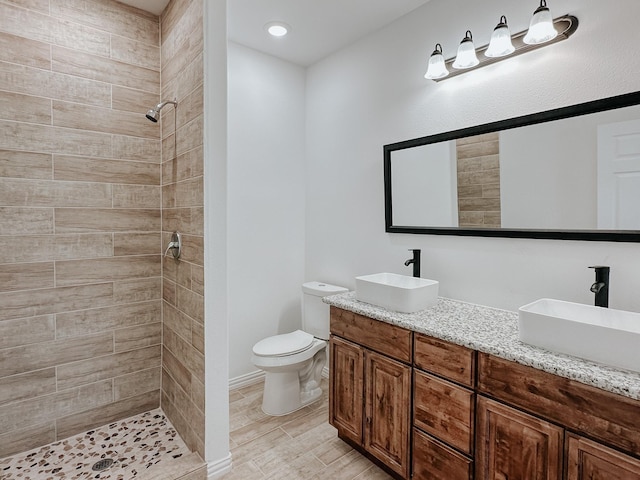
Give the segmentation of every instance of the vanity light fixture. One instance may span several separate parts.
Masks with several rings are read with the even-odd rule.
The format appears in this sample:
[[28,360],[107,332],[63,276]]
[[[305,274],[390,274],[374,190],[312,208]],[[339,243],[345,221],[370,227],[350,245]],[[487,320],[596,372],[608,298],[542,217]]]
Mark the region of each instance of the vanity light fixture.
[[438,43],[435,47],[434,51],[429,59],[427,71],[425,74],[425,78],[430,79],[439,79],[445,77],[449,74],[449,70],[446,68],[445,61],[442,51],[442,46]]
[[477,57],[475,47],[473,43],[472,35],[470,30],[467,30],[459,46],[456,58],[452,65],[456,69],[466,69],[471,68],[479,64],[479,61]]
[[545,43],[555,38],[558,34],[557,30],[554,28],[552,15],[547,5],[546,0],[540,0],[540,6],[535,11],[530,23],[530,25],[527,33],[523,39],[523,42],[530,45],[535,45]]
[[567,15],[552,19],[546,0],[540,0],[540,6],[535,10],[528,30],[511,35],[504,15],[500,17],[500,21],[494,30],[489,44],[475,49],[471,33],[468,29],[459,46],[457,56],[444,61],[441,44],[436,44],[436,48],[429,59],[427,72],[425,78],[438,81],[453,77],[511,57],[519,55],[569,38],[578,29],[578,20],[575,16]]
[[265,29],[271,36],[278,37],[282,37],[288,34],[291,29],[290,26],[283,22],[275,21],[274,22],[270,22],[265,25]]
[[501,16],[498,24],[495,28],[492,34],[489,46],[485,52],[485,56],[495,58],[509,55],[515,51],[515,48],[512,43],[511,36],[507,23],[506,16]]

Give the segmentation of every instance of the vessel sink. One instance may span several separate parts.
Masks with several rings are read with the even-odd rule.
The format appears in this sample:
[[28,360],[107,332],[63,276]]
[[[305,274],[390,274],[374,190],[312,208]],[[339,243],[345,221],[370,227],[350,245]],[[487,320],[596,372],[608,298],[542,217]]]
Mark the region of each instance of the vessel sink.
[[519,339],[526,343],[553,351],[572,355],[612,366],[640,372],[640,314],[636,313],[551,299],[541,299],[519,308]]
[[379,273],[356,277],[356,300],[382,307],[389,310],[406,313],[413,313],[427,308],[436,304],[438,296],[439,281],[431,280],[390,273]]

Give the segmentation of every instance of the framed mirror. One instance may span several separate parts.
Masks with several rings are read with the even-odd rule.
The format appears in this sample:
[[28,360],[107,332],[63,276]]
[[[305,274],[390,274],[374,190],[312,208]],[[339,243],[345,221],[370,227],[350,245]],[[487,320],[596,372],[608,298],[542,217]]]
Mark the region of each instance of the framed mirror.
[[386,232],[398,233],[636,242],[640,241],[640,91],[622,95],[439,134],[384,145],[384,183]]

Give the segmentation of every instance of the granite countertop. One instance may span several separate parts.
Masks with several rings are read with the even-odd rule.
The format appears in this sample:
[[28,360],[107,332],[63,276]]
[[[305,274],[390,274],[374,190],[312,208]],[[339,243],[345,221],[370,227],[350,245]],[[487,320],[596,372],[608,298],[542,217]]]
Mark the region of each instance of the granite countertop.
[[434,337],[567,378],[611,392],[635,399],[640,400],[640,374],[553,352],[523,343],[518,339],[518,313],[440,297],[436,305],[428,309],[410,314],[391,311],[377,306],[356,300],[354,291],[322,298],[324,302],[330,305],[381,321]]

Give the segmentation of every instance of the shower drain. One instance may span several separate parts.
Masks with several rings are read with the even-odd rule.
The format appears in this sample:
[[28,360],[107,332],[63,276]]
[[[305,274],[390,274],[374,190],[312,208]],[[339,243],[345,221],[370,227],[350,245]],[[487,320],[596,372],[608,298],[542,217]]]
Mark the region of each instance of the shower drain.
[[106,458],[101,460],[97,462],[92,466],[92,470],[95,471],[101,471],[106,469],[110,467],[114,462],[114,460],[110,458]]

